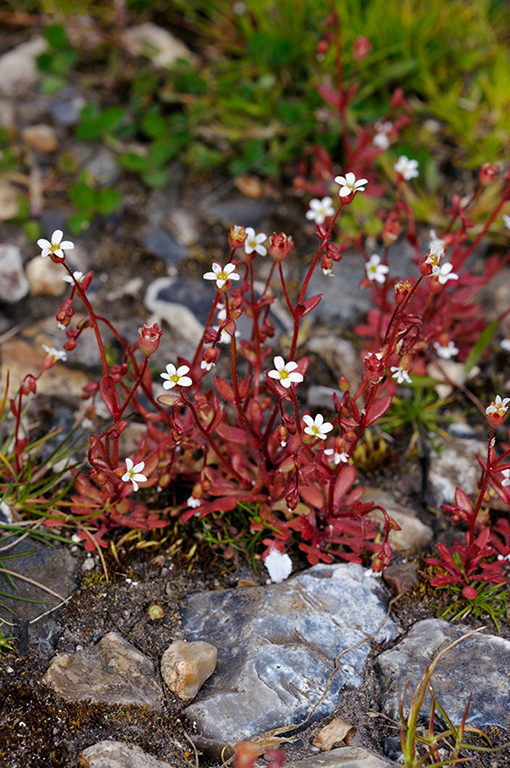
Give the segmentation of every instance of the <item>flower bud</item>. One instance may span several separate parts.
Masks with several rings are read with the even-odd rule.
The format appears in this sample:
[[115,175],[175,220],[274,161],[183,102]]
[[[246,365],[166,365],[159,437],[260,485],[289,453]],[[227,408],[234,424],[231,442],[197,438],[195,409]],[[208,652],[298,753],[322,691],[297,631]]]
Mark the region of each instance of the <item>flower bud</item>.
[[332,271],[333,263],[331,258],[325,254],[324,254],[321,259],[321,267],[324,275],[331,275]]
[[395,242],[398,238],[400,234],[401,230],[401,225],[397,217],[390,214],[386,220],[383,227],[382,235],[383,243],[388,246]]
[[71,338],[66,342],[64,343],[63,348],[63,349],[67,351],[71,351],[75,349],[77,345],[77,342],[75,338]]
[[292,236],[288,236],[283,233],[277,235],[273,233],[270,238],[270,243],[269,250],[272,257],[279,263],[286,259],[294,247]]
[[219,354],[217,348],[213,347],[209,347],[204,353],[204,357],[203,358],[206,363],[209,364],[215,365]]
[[365,370],[365,374],[369,382],[374,385],[380,382],[383,378],[385,374],[385,366],[382,353],[378,352],[374,352],[364,357]]
[[396,305],[401,305],[409,296],[411,288],[411,283],[407,280],[399,281],[395,286],[394,292]]
[[143,327],[138,330],[140,337],[140,349],[147,358],[154,353],[159,346],[162,333],[162,331],[157,323],[151,326],[146,323],[144,323]]
[[247,237],[244,226],[234,225],[231,229],[229,235],[229,244],[232,248],[237,249],[243,247]]
[[28,395],[29,393],[36,394],[36,379],[32,374],[28,374],[23,380],[21,388],[21,393],[24,395]]
[[498,165],[494,165],[490,162],[482,164],[479,174],[479,181],[482,186],[487,186],[491,184],[494,180],[500,170]]
[[279,442],[282,447],[285,447],[288,439],[288,432],[285,426],[281,425],[280,425],[277,430],[277,438]]
[[372,49],[372,45],[368,37],[364,36],[358,36],[354,42],[353,49],[353,57],[355,61],[359,62],[365,59],[371,53]]

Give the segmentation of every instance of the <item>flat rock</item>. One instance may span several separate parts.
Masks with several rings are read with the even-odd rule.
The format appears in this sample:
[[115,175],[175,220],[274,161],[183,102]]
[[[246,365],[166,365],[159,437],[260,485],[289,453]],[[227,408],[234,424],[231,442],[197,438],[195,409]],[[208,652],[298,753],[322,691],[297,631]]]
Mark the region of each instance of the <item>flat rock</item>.
[[26,267],[26,273],[30,288],[31,295],[36,296],[60,296],[69,289],[70,285],[62,279],[68,273],[63,272],[61,265],[54,262],[49,259],[44,259],[39,256],[31,260]]
[[[429,527],[420,521],[413,509],[404,506],[395,501],[391,494],[376,488],[369,487],[364,490],[363,501],[372,501],[378,505],[382,506],[400,527],[400,530],[392,530],[389,535],[389,542],[393,550],[409,554],[425,549],[432,543],[433,533]],[[383,528],[384,515],[377,509],[368,516]]]
[[[510,641],[484,632],[472,635],[445,653],[438,663],[432,675],[432,684],[439,702],[455,725],[460,725],[471,691],[472,697],[466,724],[480,728],[494,726],[506,729],[510,727]],[[439,619],[428,619],[417,623],[403,640],[390,650],[383,652],[377,659],[376,666],[381,674],[383,711],[388,717],[398,720],[399,698],[406,684],[410,680],[404,704],[404,711],[407,716],[414,690],[426,668],[440,652],[452,642],[469,631],[468,627],[461,625],[453,625]],[[422,709],[423,719],[427,718],[430,711],[430,698],[427,693]]]
[[90,700],[96,703],[148,706],[160,712],[163,708],[163,694],[150,659],[140,652],[120,635],[114,632],[109,632],[95,646],[71,655],[66,653],[55,656],[41,681],[51,687],[68,701]]
[[285,762],[285,768],[396,768],[396,764],[379,757],[373,753],[361,747],[350,746],[335,749],[328,752],[315,755],[311,757],[296,761]]
[[104,740],[93,745],[85,749],[80,755],[80,764],[81,768],[174,768],[171,764],[165,761],[162,761],[147,753],[138,746],[125,743],[126,742]]
[[433,453],[428,476],[430,503],[436,507],[453,502],[456,487],[459,487],[469,495],[476,495],[478,490],[477,485],[481,472],[480,466],[476,458],[477,454],[486,457],[487,449],[487,444],[477,439],[454,437],[443,442],[441,453]]
[[20,250],[16,246],[9,244],[0,245],[0,300],[12,304],[16,303],[29,293],[29,283],[25,274]]
[[[283,583],[269,586],[200,593],[186,599],[183,610],[183,625],[189,640],[204,640],[218,646],[218,662],[215,674],[204,686],[197,698],[186,710],[187,717],[196,723],[200,735],[196,744],[215,752],[219,747],[239,742],[276,727],[300,723],[313,712],[312,720],[331,714],[340,692],[362,686],[362,670],[371,646],[369,638],[373,633],[379,642],[396,637],[397,627],[391,619],[386,619],[386,600],[384,590],[377,579],[365,576],[370,572],[356,564],[316,565]],[[338,671],[327,688],[337,657],[344,652],[338,660]]]
[[217,649],[211,644],[201,641],[189,643],[181,640],[175,640],[164,652],[161,662],[161,672],[163,679],[172,692],[178,696],[184,701],[189,701],[194,698],[203,684],[214,672],[217,658]]

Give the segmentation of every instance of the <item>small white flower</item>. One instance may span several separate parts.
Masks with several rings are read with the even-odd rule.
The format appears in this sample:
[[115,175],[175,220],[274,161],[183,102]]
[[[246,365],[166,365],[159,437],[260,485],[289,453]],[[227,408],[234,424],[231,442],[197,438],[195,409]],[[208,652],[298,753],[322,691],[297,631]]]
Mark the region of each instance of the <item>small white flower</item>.
[[382,123],[378,122],[375,126],[377,132],[374,136],[372,142],[375,146],[382,150],[388,149],[390,142],[388,136],[389,131],[393,128],[393,124],[390,122],[386,122]]
[[386,279],[386,275],[389,271],[389,267],[380,263],[381,261],[379,254],[373,254],[365,265],[368,280],[377,282],[382,285]]
[[338,453],[332,449],[325,449],[324,454],[328,456],[333,456],[334,464],[337,465],[341,462],[346,463],[349,461],[349,455],[345,452]]
[[303,420],[307,425],[304,429],[304,433],[323,440],[327,439],[327,433],[333,429],[333,424],[324,421],[322,414],[318,414],[314,419],[309,415],[304,415]]
[[330,268],[322,268],[323,275],[326,276],[334,276],[333,274],[332,267]]
[[497,395],[495,400],[486,408],[486,414],[489,415],[495,413],[499,416],[504,416],[508,410],[508,403],[510,403],[510,398],[504,398],[502,401],[501,396]]
[[335,211],[332,205],[332,197],[327,196],[322,199],[323,200],[315,199],[310,200],[309,209],[306,213],[306,218],[309,220],[314,221],[319,225],[323,224],[326,218],[334,215]]
[[401,175],[407,181],[419,176],[418,167],[418,161],[414,159],[410,159],[403,155],[401,155],[397,162],[394,166],[394,170]]
[[244,245],[245,254],[250,254],[255,251],[257,253],[263,256],[267,255],[267,250],[263,244],[267,239],[266,234],[262,233],[256,234],[254,229],[248,226],[245,230],[247,236]]
[[501,339],[500,345],[501,349],[505,350],[506,351],[510,351],[510,338],[506,338],[502,340]]
[[503,215],[503,220],[507,228],[510,229],[510,215]]
[[444,253],[445,240],[437,237],[436,231],[434,229],[430,229],[430,239],[429,250],[436,252],[441,251],[441,257]]
[[504,479],[501,484],[503,485],[501,486],[509,486],[510,484],[510,469],[507,469],[502,472]]
[[280,552],[276,547],[272,547],[269,553],[264,560],[264,564],[268,571],[271,581],[275,583],[281,583],[292,573],[292,561],[288,554]]
[[[232,339],[232,335],[227,332],[224,328],[221,332],[220,339],[216,343],[224,344],[231,343]],[[212,325],[212,329],[218,332],[220,327],[217,325]],[[240,332],[236,330],[235,335],[236,338],[240,336]]]
[[166,379],[163,384],[163,389],[171,389],[176,386],[187,387],[192,385],[192,379],[186,375],[190,370],[189,366],[183,365],[178,368],[170,362],[166,367],[166,372],[161,373],[160,376],[164,379]]
[[126,472],[122,477],[123,482],[132,482],[134,492],[138,491],[139,487],[138,483],[147,482],[147,477],[141,473],[145,465],[143,461],[134,465],[132,460],[129,458],[125,458]]
[[76,282],[81,282],[84,276],[84,273],[80,271],[74,271],[73,274],[73,278],[69,275],[65,275],[62,279],[66,282],[73,284]]
[[[510,553],[509,553],[505,556],[504,556],[500,554],[497,556],[497,560],[500,561],[510,561]],[[504,485],[505,485],[504,481],[503,484]]]
[[198,508],[201,504],[201,500],[196,498],[192,496],[190,496],[187,500],[186,505],[190,508]]
[[403,368],[397,366],[393,366],[389,369],[392,373],[392,378],[395,378],[399,384],[406,382],[410,384],[413,382],[407,370]]
[[345,177],[340,175],[335,178],[335,182],[340,185],[339,197],[347,197],[358,191],[365,191],[365,186],[369,180],[365,179],[356,180],[355,174],[351,172],[347,172]]
[[283,448],[285,448],[287,444],[287,441],[280,441],[280,446]]
[[61,230],[55,230],[51,237],[51,242],[43,238],[38,240],[37,244],[42,250],[41,256],[45,257],[49,255],[54,255],[59,258],[64,258],[65,256],[64,250],[70,250],[74,248],[74,244],[70,241],[62,241],[63,233]]
[[204,360],[202,360],[200,366],[201,369],[207,371],[207,372],[211,370],[214,366],[215,368],[215,363],[211,362],[210,363]]
[[292,361],[285,363],[283,358],[277,355],[274,359],[275,370],[271,370],[267,373],[270,378],[277,379],[282,386],[288,389],[293,383],[297,384],[303,381],[303,375],[294,371],[298,366],[296,362]]
[[459,352],[459,349],[455,346],[454,342],[450,340],[447,346],[442,345],[436,341],[433,345],[436,350],[438,357],[442,359],[449,359],[456,356]]
[[432,276],[437,277],[438,282],[443,285],[449,280],[458,280],[459,276],[455,273],[452,272],[453,266],[450,262],[445,262],[440,266],[436,265],[432,267]]
[[240,276],[235,272],[236,268],[236,265],[229,263],[222,267],[218,262],[212,262],[212,271],[208,272],[203,275],[203,279],[216,281],[216,287],[221,290],[229,280],[239,280]]
[[67,352],[64,350],[59,350],[54,347],[50,347],[44,344],[42,346],[46,352],[47,356],[56,360],[60,360],[65,361],[67,360]]

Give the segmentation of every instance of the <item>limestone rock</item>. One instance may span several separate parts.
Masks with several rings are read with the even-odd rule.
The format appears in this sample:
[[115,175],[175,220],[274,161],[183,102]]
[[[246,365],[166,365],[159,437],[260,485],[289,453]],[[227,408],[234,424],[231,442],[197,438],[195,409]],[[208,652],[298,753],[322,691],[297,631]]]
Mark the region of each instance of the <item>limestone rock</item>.
[[138,746],[124,743],[125,742],[104,740],[84,749],[80,756],[80,768],[174,768],[171,764],[165,761],[162,761],[151,755],[145,752]]
[[117,633],[111,632],[104,636],[98,644],[86,650],[70,655],[66,653],[55,656],[42,679],[43,683],[50,686],[68,701],[88,700],[110,704],[149,706],[157,710],[163,710],[163,696],[151,661]]
[[200,641],[188,643],[178,639],[170,645],[163,654],[161,662],[161,673],[164,680],[172,692],[184,701],[190,701],[195,697],[205,681],[211,676],[215,669],[217,658],[217,648],[209,643]]
[[8,96],[19,96],[38,81],[40,76],[36,64],[36,57],[46,49],[46,43],[42,37],[38,35],[27,42],[20,44],[0,57],[0,94]]
[[6,244],[0,246],[0,300],[12,304],[16,303],[25,296],[26,296],[29,290],[29,284],[24,272],[21,254],[19,249],[15,245]]
[[[384,508],[400,527],[400,531],[392,530],[389,535],[389,542],[393,550],[410,554],[428,547],[432,541],[433,535],[432,530],[418,519],[414,511],[397,503],[392,496],[388,493],[376,488],[366,488],[363,497],[363,501],[372,501]],[[379,510],[369,513],[369,517],[382,527],[384,520],[383,514]]]
[[364,748],[350,746],[337,749],[297,761],[292,761],[285,764],[285,768],[397,768],[397,764],[386,760],[377,756]]
[[55,263],[49,259],[44,259],[39,256],[33,259],[27,264],[26,271],[27,276],[30,287],[30,293],[34,296],[60,296],[69,289],[70,285],[63,280],[65,273],[60,264]]
[[429,482],[430,501],[433,506],[439,507],[443,504],[452,504],[456,487],[460,487],[469,495],[477,493],[477,484],[481,473],[481,469],[476,458],[477,453],[486,457],[487,445],[480,440],[472,439],[464,439],[457,437],[446,440],[440,453],[433,453],[431,457],[431,464],[428,478]]
[[[473,693],[466,724],[481,728],[493,725],[509,730],[510,724],[510,680],[507,672],[510,667],[510,641],[484,632],[472,635],[448,651],[439,661],[432,675],[432,683],[439,702],[455,725],[459,725],[471,692]],[[428,619],[417,623],[399,644],[379,656],[376,663],[382,678],[382,694],[383,710],[389,718],[398,719],[399,698],[407,682],[411,680],[404,703],[404,710],[406,717],[414,690],[425,670],[441,650],[455,640],[468,632],[469,628],[435,619]],[[427,692],[422,709],[422,715],[425,720],[430,712],[430,698]]]
[[[275,727],[299,723],[317,707],[312,718],[318,719],[332,713],[340,691],[356,688],[362,684],[362,669],[370,649],[369,638],[374,632],[379,641],[392,639],[398,632],[392,619],[386,619],[386,598],[379,581],[358,564],[334,565],[318,565],[279,584],[263,587],[223,590],[192,595],[184,602],[183,625],[190,640],[204,639],[218,647],[218,663],[215,675],[203,688],[196,699],[186,710],[187,716],[196,723],[200,734],[196,741],[197,745],[213,751],[224,745],[246,740]],[[335,665],[338,659],[338,671],[328,684]]]
[[123,41],[128,51],[133,55],[145,55],[152,60],[157,67],[167,67],[171,65],[178,59],[193,59],[191,52],[184,43],[176,38],[165,29],[150,22],[147,22],[138,26],[130,28],[123,33]]
[[58,148],[58,142],[56,132],[51,126],[44,124],[28,126],[22,132],[23,140],[34,150],[46,153],[54,153]]

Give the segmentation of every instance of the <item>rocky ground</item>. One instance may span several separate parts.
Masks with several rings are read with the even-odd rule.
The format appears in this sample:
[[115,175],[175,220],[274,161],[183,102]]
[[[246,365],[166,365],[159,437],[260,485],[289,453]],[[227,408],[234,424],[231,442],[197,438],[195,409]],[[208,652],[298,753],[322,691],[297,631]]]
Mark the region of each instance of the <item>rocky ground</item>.
[[[394,563],[401,568],[381,582],[355,566],[306,568],[306,562],[293,563],[298,574],[282,585],[269,585],[260,561],[256,573],[243,561],[228,562],[199,542],[198,529],[180,527],[175,520],[161,535],[126,541],[102,563],[96,554],[87,556],[75,545],[51,547],[35,540],[1,542],[1,566],[46,586],[46,591],[18,578],[16,596],[40,600],[42,605],[15,600],[5,575],[0,583],[0,616],[13,625],[14,649],[0,654],[0,766],[114,766],[170,766],[221,765],[221,747],[264,732],[266,745],[282,746],[289,764],[309,768],[321,765],[381,768],[399,756],[398,697],[411,677],[415,683],[435,655],[461,633],[483,625],[469,616],[463,630],[433,623],[435,596],[417,579],[421,556],[441,537],[451,536],[446,518],[435,510],[450,499],[460,477],[465,491],[476,489],[476,453],[483,451],[484,428],[462,422],[451,429],[442,453],[430,453],[430,467],[388,441],[379,451],[367,449],[365,476],[370,496],[383,504],[401,525]],[[121,212],[93,222],[71,253],[75,269],[96,271],[91,295],[128,339],[137,339],[137,330],[149,317],[162,323],[165,331],[156,363],[162,367],[179,354],[188,358],[207,314],[212,289],[200,278],[213,259],[224,260],[227,228],[237,222],[260,230],[293,233],[297,254],[288,265],[290,282],[297,285],[315,245],[311,226],[305,223],[303,204],[286,187],[247,178],[235,181],[220,173],[198,176],[176,163],[166,188],[151,192],[118,170],[111,150],[77,142],[71,135],[84,94],[73,84],[52,97],[41,95],[33,68],[21,82],[20,67],[7,67],[16,82],[0,77],[1,116],[25,154],[27,177],[1,181],[0,288],[1,380],[9,369],[13,392],[25,373],[38,370],[44,356],[41,343],[61,348],[64,338],[53,319],[66,289],[58,267],[39,257],[39,249],[7,215],[20,182],[37,191],[37,179],[49,185],[57,158],[70,151],[100,183],[117,186],[125,200]],[[500,744],[510,724],[509,623],[503,618],[500,637],[492,624],[450,651],[433,681],[439,698],[457,722],[473,689],[469,722],[484,729]],[[360,374],[359,356],[350,330],[369,305],[367,293],[359,290],[360,257],[346,255],[333,278],[316,275],[310,293],[324,293],[305,346],[314,363],[306,398],[310,408],[326,405],[340,373],[354,381]],[[35,414],[43,432],[54,423],[69,428],[79,407],[81,387],[98,373],[98,357],[93,344],[84,337],[65,365],[57,365],[42,379]],[[164,649],[177,639],[210,641],[218,648],[218,668],[192,704],[183,703],[161,679],[160,664]],[[358,730],[351,745],[332,739],[333,752],[321,752],[313,744],[323,726],[340,716]],[[65,198],[48,195],[50,201],[36,212],[46,237],[65,224],[69,211]],[[475,758],[473,765],[496,768],[510,764],[509,750]],[[505,298],[506,274],[485,298],[493,314]],[[404,245],[397,245],[390,256],[394,270],[407,266],[411,257]],[[279,336],[287,332],[285,313],[276,313]],[[39,47],[37,41],[20,53],[25,64]],[[30,133],[25,129],[43,125],[47,129]],[[380,757],[368,757],[365,747]]]

